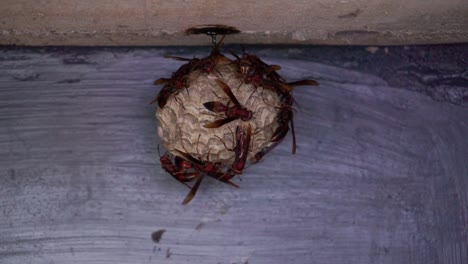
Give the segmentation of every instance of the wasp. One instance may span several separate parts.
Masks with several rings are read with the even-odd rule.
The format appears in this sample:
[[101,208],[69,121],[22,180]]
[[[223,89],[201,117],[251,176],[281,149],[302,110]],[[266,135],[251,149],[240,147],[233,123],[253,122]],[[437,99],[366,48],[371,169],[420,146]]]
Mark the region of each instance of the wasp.
[[[213,122],[204,125],[204,127],[209,128],[217,128],[235,120],[240,119],[243,121],[248,121],[253,117],[253,113],[249,110],[240,104],[228,85],[220,79],[216,79],[217,84],[220,86],[224,93],[228,96],[230,100],[227,105],[224,104],[218,101],[212,101],[204,103],[204,107],[213,112],[218,113],[224,113],[227,118],[217,120]],[[228,106],[231,102],[234,106]]]

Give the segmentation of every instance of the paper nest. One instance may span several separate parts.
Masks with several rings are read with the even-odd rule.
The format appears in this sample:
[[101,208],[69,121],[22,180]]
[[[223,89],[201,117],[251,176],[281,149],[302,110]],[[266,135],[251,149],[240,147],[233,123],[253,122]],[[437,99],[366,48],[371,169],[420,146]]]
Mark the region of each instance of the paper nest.
[[[249,159],[269,144],[274,131],[279,127],[276,118],[281,106],[280,100],[275,92],[250,84],[244,83],[238,64],[224,56],[218,55],[222,57],[217,61],[216,70],[209,74],[199,70],[192,71],[188,77],[188,88],[170,96],[164,108],[158,108],[156,114],[159,124],[158,133],[164,147],[172,154],[178,155],[178,151],[184,152],[202,161],[221,162],[229,166],[234,160],[235,135],[236,127],[246,128],[250,123],[252,135],[248,158]],[[226,118],[225,113],[214,113],[204,107],[203,103],[211,101],[219,101],[227,106],[229,99],[219,86],[215,79],[220,79],[229,86],[241,105],[254,113],[250,121],[235,120],[217,128],[205,128],[204,125],[213,121]]]

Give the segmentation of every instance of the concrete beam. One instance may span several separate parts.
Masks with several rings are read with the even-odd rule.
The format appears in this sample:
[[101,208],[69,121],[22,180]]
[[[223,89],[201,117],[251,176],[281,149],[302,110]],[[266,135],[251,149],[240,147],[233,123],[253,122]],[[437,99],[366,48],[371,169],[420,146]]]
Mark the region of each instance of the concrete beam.
[[182,32],[187,28],[202,24],[225,24],[239,28],[244,33],[227,38],[227,43],[302,44],[347,44],[370,45],[425,44],[468,42],[468,0],[437,0],[433,1],[413,0],[378,0],[372,1],[358,0],[283,1],[279,0],[261,1],[225,1],[207,0],[201,1],[115,0],[84,0],[80,1],[68,0],[3,0],[0,9],[0,45],[198,45],[209,44],[209,39],[201,36],[186,37]]

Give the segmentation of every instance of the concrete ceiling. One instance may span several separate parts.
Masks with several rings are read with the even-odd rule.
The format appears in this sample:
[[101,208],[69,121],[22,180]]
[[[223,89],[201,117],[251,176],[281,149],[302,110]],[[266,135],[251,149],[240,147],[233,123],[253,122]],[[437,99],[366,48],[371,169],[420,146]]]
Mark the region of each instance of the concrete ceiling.
[[468,0],[436,0],[432,1],[418,0],[330,0],[308,1],[303,0],[285,1],[276,0],[264,1],[219,1],[213,0],[187,1],[181,0],[169,1],[147,0],[2,0],[0,7],[0,45],[195,45],[208,44],[210,39],[200,36],[186,37],[182,32],[187,28],[202,24],[223,24],[238,27],[243,33],[228,38],[227,43],[302,44],[347,44],[370,45],[420,44],[468,42]]

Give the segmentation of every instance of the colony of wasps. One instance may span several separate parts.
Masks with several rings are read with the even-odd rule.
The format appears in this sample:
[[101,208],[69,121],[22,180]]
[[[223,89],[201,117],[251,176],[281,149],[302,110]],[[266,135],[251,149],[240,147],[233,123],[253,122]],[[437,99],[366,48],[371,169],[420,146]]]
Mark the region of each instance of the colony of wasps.
[[[227,100],[222,99],[203,102],[203,108],[216,116],[215,120],[204,123],[203,127],[210,129],[220,128],[236,120],[241,121],[232,132],[234,138],[231,149],[223,142],[224,147],[234,155],[233,161],[229,164],[219,161],[209,160],[209,155],[205,157],[196,157],[183,149],[176,149],[159,156],[162,168],[180,182],[191,189],[183,201],[183,205],[189,203],[195,195],[204,177],[208,176],[222,182],[238,188],[237,184],[233,182],[232,178],[243,173],[247,163],[254,164],[258,162],[282,141],[291,129],[292,135],[292,154],[296,152],[296,140],[293,121],[293,104],[294,100],[291,93],[294,86],[305,85],[319,85],[315,80],[302,80],[288,83],[276,72],[282,68],[277,65],[269,65],[255,55],[247,53],[243,48],[243,54],[239,56],[230,50],[230,54],[235,58],[230,61],[235,67],[243,83],[252,85],[257,89],[268,90],[274,93],[279,101],[280,108],[274,110],[276,127],[271,136],[261,149],[253,153],[251,142],[256,135],[248,121],[256,117],[256,113],[241,104],[230,86],[223,80],[222,75],[217,68],[219,61],[227,58],[219,52],[222,40],[214,46],[209,56],[205,58],[195,58],[191,59],[173,56],[165,56],[169,58],[187,62],[172,74],[171,78],[161,78],[155,81],[155,85],[164,85],[158,94],[151,103],[157,103],[160,110],[165,108],[169,100],[174,100],[183,105],[177,98],[178,94],[184,92],[190,94],[191,85],[189,75],[197,71],[207,75],[214,76],[216,84]],[[187,183],[195,181],[192,187]]]

